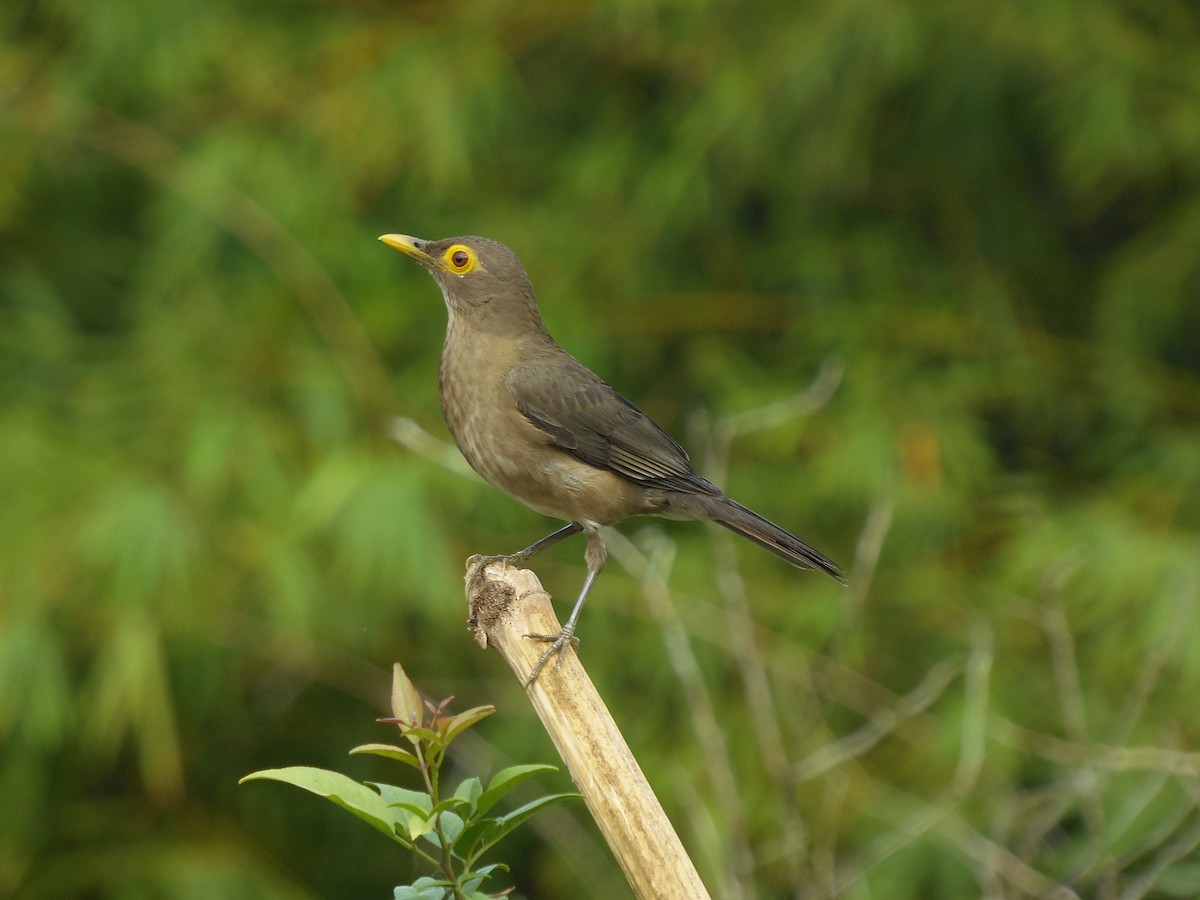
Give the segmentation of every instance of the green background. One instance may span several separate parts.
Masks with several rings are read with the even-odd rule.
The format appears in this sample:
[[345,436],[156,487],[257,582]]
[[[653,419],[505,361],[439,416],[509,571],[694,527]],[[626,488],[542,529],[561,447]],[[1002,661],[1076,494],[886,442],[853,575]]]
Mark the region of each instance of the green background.
[[[43,1],[0,5],[0,896],[31,898],[384,897],[415,874],[411,860],[337,808],[285,786],[235,781],[254,769],[307,763],[381,781],[399,774],[345,750],[394,736],[381,724],[393,659],[432,697],[499,707],[455,758],[460,775],[557,759],[501,660],[470,642],[460,577],[468,554],[519,549],[555,526],[467,474],[440,421],[435,378],[446,313],[420,267],[374,240],[382,232],[489,235],[521,255],[555,337],[684,442],[700,470],[849,568],[846,590],[707,526],[632,519],[610,541],[612,559],[581,619],[582,655],[716,897],[1051,897],[1200,896],[1200,51],[1200,13],[1188,2],[574,2]],[[521,897],[625,897],[627,889],[580,804],[546,811],[499,852]],[[584,576],[577,537],[536,560],[563,613]]]

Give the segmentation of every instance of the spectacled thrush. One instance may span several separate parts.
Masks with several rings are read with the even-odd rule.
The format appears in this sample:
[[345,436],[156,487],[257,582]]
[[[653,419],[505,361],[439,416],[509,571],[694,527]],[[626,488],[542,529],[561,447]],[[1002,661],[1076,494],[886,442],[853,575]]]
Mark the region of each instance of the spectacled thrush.
[[587,577],[565,626],[558,636],[529,635],[550,642],[528,679],[532,684],[548,659],[576,641],[574,634],[581,608],[608,556],[599,529],[635,514],[715,522],[761,546],[795,566],[820,571],[841,582],[844,573],[834,562],[790,533],[733,500],[694,471],[686,452],[642,411],[561,348],[544,328],[528,276],[514,252],[496,241],[470,236],[431,241],[390,233],[379,240],[419,261],[442,289],[449,320],[439,373],[439,392],[446,422],[465,459],[484,479],[536,511],[570,523],[514,555],[483,558],[520,565],[541,550],[580,530],[586,534]]

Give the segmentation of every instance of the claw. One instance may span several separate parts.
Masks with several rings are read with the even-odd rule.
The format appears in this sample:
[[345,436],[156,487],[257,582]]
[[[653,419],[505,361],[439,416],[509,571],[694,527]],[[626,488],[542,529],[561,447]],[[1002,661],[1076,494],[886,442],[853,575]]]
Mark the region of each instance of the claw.
[[505,566],[520,568],[527,561],[527,557],[523,552],[509,555],[489,555],[475,554],[468,558],[467,565],[472,567],[467,579],[468,594],[473,591],[486,566],[495,563],[500,563]]
[[561,665],[563,651],[568,646],[577,647],[580,641],[573,633],[574,629],[569,625],[557,635],[549,635],[532,633],[525,635],[526,638],[550,643],[550,647],[540,656],[525,683],[527,688],[533,684],[544,667],[551,657],[557,657],[556,665]]

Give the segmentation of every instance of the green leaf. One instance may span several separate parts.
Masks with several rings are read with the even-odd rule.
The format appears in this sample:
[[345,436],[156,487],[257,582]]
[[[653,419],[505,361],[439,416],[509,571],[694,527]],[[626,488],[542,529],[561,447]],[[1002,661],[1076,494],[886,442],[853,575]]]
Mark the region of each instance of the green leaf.
[[468,872],[464,872],[459,878],[459,882],[462,889],[469,893],[477,891],[482,882],[496,870],[509,871],[508,866],[502,863],[493,863]]
[[454,797],[461,800],[467,805],[468,815],[474,815],[478,810],[478,802],[483,792],[480,780],[476,777],[471,777],[461,782],[455,791]]
[[506,872],[510,869],[503,863],[492,863],[462,874],[458,878],[458,885],[467,896],[488,896],[479,892],[479,887],[494,871],[498,870]]
[[455,715],[447,722],[441,723],[444,743],[448,744],[463,731],[495,712],[495,707],[491,705],[485,705],[470,709]]
[[[461,834],[464,828],[464,821],[462,817],[452,811],[447,810],[442,812],[438,818],[439,824],[448,844],[453,847],[456,840]],[[436,841],[436,834],[426,836],[432,838]]]
[[469,813],[470,806],[468,802],[459,797],[451,797],[442,801],[432,808],[431,813],[434,815],[439,815],[448,811],[453,812],[457,815]]
[[484,840],[480,842],[479,853],[484,851],[497,843],[505,836],[541,809],[551,805],[569,800],[582,799],[582,795],[575,793],[561,793],[539,798],[502,817],[492,820],[493,828],[488,831]]
[[355,747],[349,751],[350,755],[367,754],[380,756],[405,763],[415,768],[420,768],[420,761],[410,752],[397,746],[378,743],[370,743]]
[[418,879],[410,886],[399,886],[394,889],[394,900],[442,900],[452,896],[453,882],[425,877]]
[[391,838],[396,839],[394,814],[386,800],[380,794],[340,773],[313,767],[294,766],[283,768],[261,770],[248,775],[239,780],[239,785],[254,780],[271,780],[293,785],[324,797],[347,810]]
[[367,782],[376,789],[387,806],[395,806],[404,805],[415,809],[427,815],[432,812],[432,802],[428,794],[403,788],[388,784]]
[[402,804],[394,804],[392,808],[397,819],[398,826],[402,828],[409,840],[414,841],[418,838],[430,835],[434,829],[434,818],[423,813],[417,808]]
[[485,813],[495,805],[507,792],[534,775],[543,772],[552,772],[557,771],[556,767],[544,764],[528,764],[509,767],[495,774],[489,783],[487,790],[480,795],[476,803],[476,808],[479,813]]
[[399,827],[411,841],[429,833],[433,829],[434,823],[431,800],[427,794],[385,784],[374,784]]
[[401,725],[403,737],[414,743],[423,742],[436,745],[440,745],[444,740],[441,734],[437,731],[431,728],[424,726],[412,726],[412,727]]
[[508,867],[498,863],[482,867],[479,869],[463,873],[458,880],[459,888],[463,897],[469,900],[488,900],[496,896],[507,896],[507,894],[499,895],[488,894],[480,890],[481,885],[494,870],[508,871]]
[[470,860],[478,857],[484,849],[493,845],[492,836],[497,827],[497,820],[493,818],[482,818],[474,821],[467,825],[453,847],[455,853],[465,859]]
[[416,724],[422,721],[424,706],[419,693],[397,661],[393,666],[393,676],[391,698],[391,709],[394,717],[407,724]]

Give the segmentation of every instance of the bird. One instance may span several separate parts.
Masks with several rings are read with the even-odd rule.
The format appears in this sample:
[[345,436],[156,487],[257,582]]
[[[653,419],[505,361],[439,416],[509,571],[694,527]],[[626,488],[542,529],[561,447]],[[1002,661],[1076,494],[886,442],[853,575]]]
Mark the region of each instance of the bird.
[[544,327],[529,277],[516,254],[501,242],[472,235],[430,241],[403,234],[384,234],[378,240],[420,262],[440,288],[449,317],[439,370],[439,393],[444,417],[455,443],[471,467],[489,483],[539,513],[569,523],[524,549],[509,555],[478,557],[470,581],[492,560],[520,567],[540,551],[582,530],[586,537],[586,578],[568,620],[558,635],[528,635],[549,644],[525,683],[531,686],[549,659],[578,643],[575,633],[581,609],[608,557],[600,528],[635,515],[716,522],[799,568],[818,571],[844,584],[844,572],[834,561],[781,527],[726,496],[722,490],[696,472],[685,450],[645,413],[563,349]]

